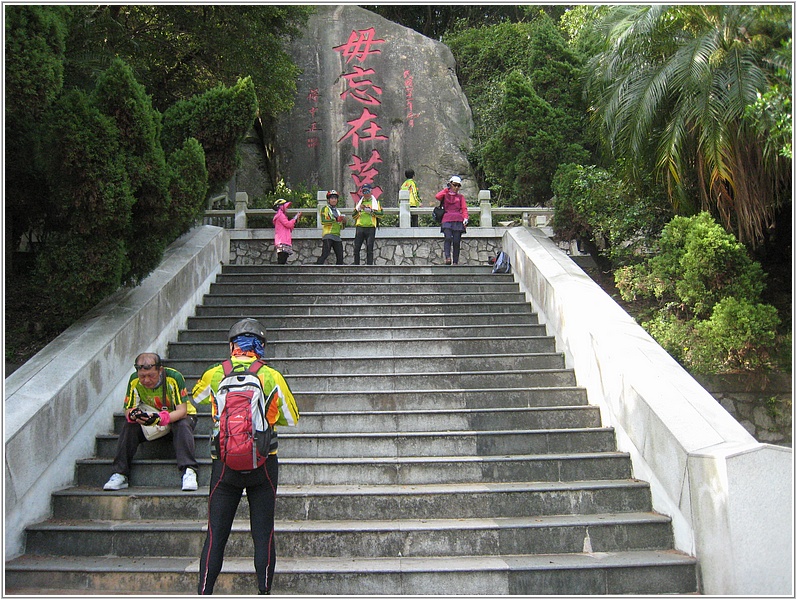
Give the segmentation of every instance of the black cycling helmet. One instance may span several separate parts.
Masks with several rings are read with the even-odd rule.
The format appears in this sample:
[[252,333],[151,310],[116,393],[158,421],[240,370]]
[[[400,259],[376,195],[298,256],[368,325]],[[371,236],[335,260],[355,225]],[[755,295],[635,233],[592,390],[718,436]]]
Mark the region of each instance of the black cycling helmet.
[[335,190],[329,190],[326,195],[327,200],[328,200],[333,196],[338,197],[339,199],[339,195],[337,191]]
[[260,338],[265,344],[266,338],[265,329],[260,322],[252,318],[245,318],[235,323],[230,329],[228,335],[229,341],[232,341],[236,336],[248,334]]

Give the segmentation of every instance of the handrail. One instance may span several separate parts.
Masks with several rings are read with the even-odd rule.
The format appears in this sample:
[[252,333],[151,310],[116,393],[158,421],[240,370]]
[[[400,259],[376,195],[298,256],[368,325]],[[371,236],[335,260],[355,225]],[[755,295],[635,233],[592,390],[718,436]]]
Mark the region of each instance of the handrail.
[[[479,195],[479,206],[470,207],[479,215],[479,227],[494,227],[493,215],[511,216],[519,214],[523,227],[544,227],[549,225],[554,213],[553,207],[526,207],[493,206],[490,200],[490,190],[480,190]],[[248,195],[244,192],[237,192],[234,209],[212,209],[204,211],[205,223],[216,218],[232,219],[233,229],[246,229],[249,216],[272,216],[277,212],[272,209],[248,208]],[[434,207],[409,207],[408,192],[402,190],[399,194],[399,207],[386,207],[382,209],[386,215],[399,215],[399,228],[409,228],[411,215],[431,215]],[[326,191],[319,191],[317,196],[316,219],[316,227],[321,229],[320,211],[326,204]],[[354,208],[340,208],[340,213],[350,217],[354,212]],[[498,226],[505,227],[511,225],[514,221],[499,221]],[[294,214],[302,209],[296,209]],[[215,226],[220,224],[214,221]]]

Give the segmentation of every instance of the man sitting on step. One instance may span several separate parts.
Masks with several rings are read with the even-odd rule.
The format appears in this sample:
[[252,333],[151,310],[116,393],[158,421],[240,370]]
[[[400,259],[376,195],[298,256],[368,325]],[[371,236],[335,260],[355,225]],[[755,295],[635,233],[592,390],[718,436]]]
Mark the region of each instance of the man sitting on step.
[[135,371],[130,378],[124,403],[126,419],[119,436],[117,450],[113,465],[114,473],[104,486],[104,490],[117,490],[128,488],[132,461],[140,443],[155,438],[151,433],[156,426],[169,427],[170,432],[165,434],[162,428],[156,435],[171,435],[177,459],[177,466],[182,475],[182,491],[197,491],[197,472],[198,466],[195,456],[194,430],[196,425],[196,409],[190,401],[183,375],[179,371],[164,366],[159,354],[146,352],[139,355],[135,361]]

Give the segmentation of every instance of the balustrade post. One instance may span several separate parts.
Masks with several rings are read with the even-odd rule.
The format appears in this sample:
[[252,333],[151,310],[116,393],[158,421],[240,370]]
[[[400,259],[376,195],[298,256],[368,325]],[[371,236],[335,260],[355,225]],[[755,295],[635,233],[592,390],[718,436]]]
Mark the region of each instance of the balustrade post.
[[480,190],[478,196],[480,203],[480,227],[493,227],[491,208],[491,190]]
[[316,213],[317,223],[317,228],[322,228],[321,215],[321,210],[328,204],[326,198],[326,191],[319,190],[317,193],[317,209]]
[[248,194],[245,192],[236,192],[235,199],[235,205],[234,228],[237,229],[247,229],[247,217],[246,212],[248,205]]
[[409,202],[409,190],[399,190],[399,228],[409,228],[411,225],[411,218]]

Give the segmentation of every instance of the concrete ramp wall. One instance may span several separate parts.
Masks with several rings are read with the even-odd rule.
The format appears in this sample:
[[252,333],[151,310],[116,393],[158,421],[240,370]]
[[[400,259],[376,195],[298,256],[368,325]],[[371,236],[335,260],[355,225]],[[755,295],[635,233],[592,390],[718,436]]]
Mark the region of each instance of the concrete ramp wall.
[[5,450],[5,548],[7,560],[24,552],[24,528],[50,515],[51,492],[73,485],[75,461],[93,455],[95,436],[110,430],[114,411],[120,410],[135,357],[144,350],[164,354],[168,343],[186,323],[228,257],[229,242],[223,228],[204,226],[187,233],[169,247],[160,266],[136,288],[118,292],[93,309],[5,380],[4,408]]
[[651,482],[655,510],[673,517],[676,548],[698,557],[704,595],[793,595],[793,456],[792,449],[758,443],[739,423],[595,283],[553,244],[540,230],[512,228],[504,236],[504,248],[511,257],[514,274],[565,356],[569,366],[574,368],[579,384],[587,388],[589,402],[600,405],[604,424],[615,427],[619,449],[631,453],[635,477]]

